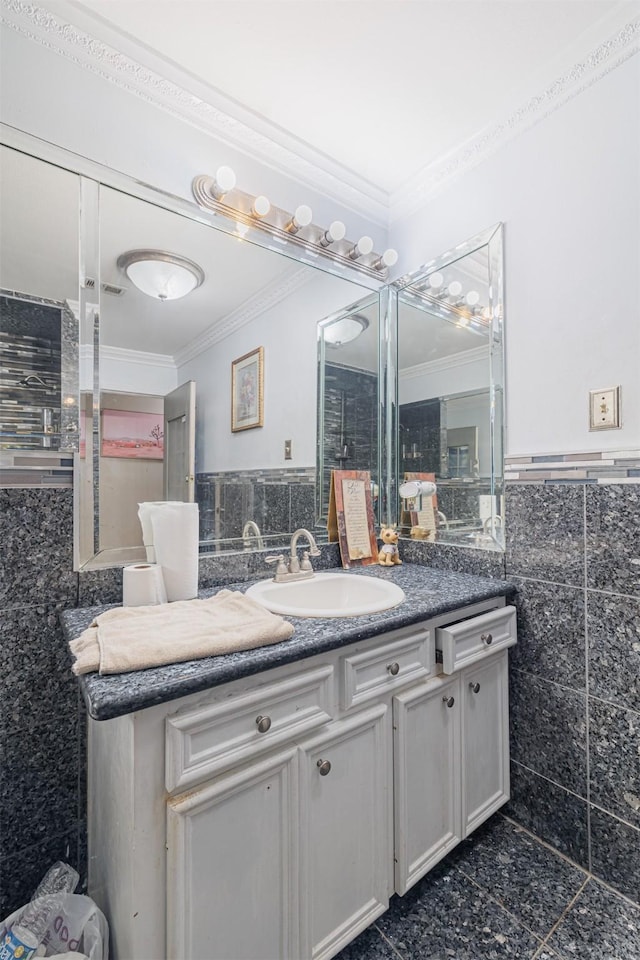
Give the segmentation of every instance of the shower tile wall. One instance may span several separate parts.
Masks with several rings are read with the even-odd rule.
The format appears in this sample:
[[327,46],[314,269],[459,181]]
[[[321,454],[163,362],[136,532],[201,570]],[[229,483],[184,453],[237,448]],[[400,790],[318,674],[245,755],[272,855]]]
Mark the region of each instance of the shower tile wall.
[[511,652],[511,717],[512,797],[507,813],[630,898],[640,901],[640,550],[640,483],[574,483],[507,484],[506,513],[506,574],[517,586],[519,643]]
[[325,399],[324,434],[322,441],[324,456],[322,503],[328,504],[331,473],[333,469],[369,471],[375,480],[378,458],[378,382],[376,374],[326,362],[324,376],[324,395]]
[[14,448],[18,443],[22,449],[40,448],[59,449],[61,395],[61,309],[56,307],[0,296],[0,365],[2,372],[0,383],[0,449],[4,439]]

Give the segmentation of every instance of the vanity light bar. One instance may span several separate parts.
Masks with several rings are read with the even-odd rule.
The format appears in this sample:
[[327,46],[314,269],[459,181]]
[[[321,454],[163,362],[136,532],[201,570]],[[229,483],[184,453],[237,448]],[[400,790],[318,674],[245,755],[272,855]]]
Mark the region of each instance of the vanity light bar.
[[292,214],[271,204],[265,196],[255,197],[235,188],[235,177],[229,176],[230,168],[221,167],[214,177],[205,174],[196,176],[192,183],[193,196],[200,207],[236,221],[240,236],[245,236],[247,227],[253,227],[266,233],[281,244],[294,244],[303,248],[313,257],[320,255],[350,269],[355,269],[373,278],[386,280],[389,267],[394,265],[398,258],[396,251],[389,249],[380,254],[373,251],[373,243],[369,237],[363,237],[355,243],[346,238],[346,229],[340,221],[335,221],[327,228],[320,227],[312,223],[312,209],[305,205],[300,205]]

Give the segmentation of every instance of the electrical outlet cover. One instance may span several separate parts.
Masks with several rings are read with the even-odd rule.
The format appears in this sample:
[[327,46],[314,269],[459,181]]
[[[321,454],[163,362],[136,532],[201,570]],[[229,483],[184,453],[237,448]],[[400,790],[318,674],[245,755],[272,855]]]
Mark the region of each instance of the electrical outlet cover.
[[591,390],[589,395],[590,425],[590,430],[615,429],[620,428],[620,386],[596,390]]

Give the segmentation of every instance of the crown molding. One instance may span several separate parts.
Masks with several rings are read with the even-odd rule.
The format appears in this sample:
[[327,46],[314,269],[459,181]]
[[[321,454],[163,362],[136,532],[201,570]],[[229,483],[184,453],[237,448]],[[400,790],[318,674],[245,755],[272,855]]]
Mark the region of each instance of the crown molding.
[[502,122],[481,131],[459,148],[437,161],[432,162],[390,196],[390,222],[393,223],[415,212],[433,197],[495,153],[508,142],[532,127],[640,51],[640,17],[636,17],[621,28],[607,40],[601,43],[585,58],[575,64],[538,95],[531,98]]
[[180,366],[195,358],[239,329],[262,315],[309,282],[314,277],[306,267],[297,267],[287,274],[277,277],[231,312],[215,323],[202,334],[187,344],[174,358],[176,365]]
[[[131,363],[138,366],[142,364],[159,368],[176,370],[176,363],[173,356],[105,345],[100,345],[100,361],[111,361],[119,363]],[[79,353],[81,361],[93,362],[93,347],[89,344],[81,344]]]
[[135,43],[109,25],[67,2],[35,4],[20,0],[0,0],[0,23],[131,94],[243,152],[311,189],[324,193],[342,205],[384,227],[388,227],[388,194],[313,148],[152,52]]
[[404,381],[438,373],[452,369],[458,369],[463,366],[482,361],[489,360],[490,350],[488,346],[482,346],[462,352],[412,366],[400,369],[399,374]]

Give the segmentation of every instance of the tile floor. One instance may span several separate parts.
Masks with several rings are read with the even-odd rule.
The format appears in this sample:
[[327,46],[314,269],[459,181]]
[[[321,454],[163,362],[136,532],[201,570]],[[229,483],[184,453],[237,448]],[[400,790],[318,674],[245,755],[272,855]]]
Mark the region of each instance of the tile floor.
[[640,960],[640,907],[625,899],[505,817],[498,814],[460,846],[403,897],[393,897],[389,910],[341,953],[336,960],[516,960]]

